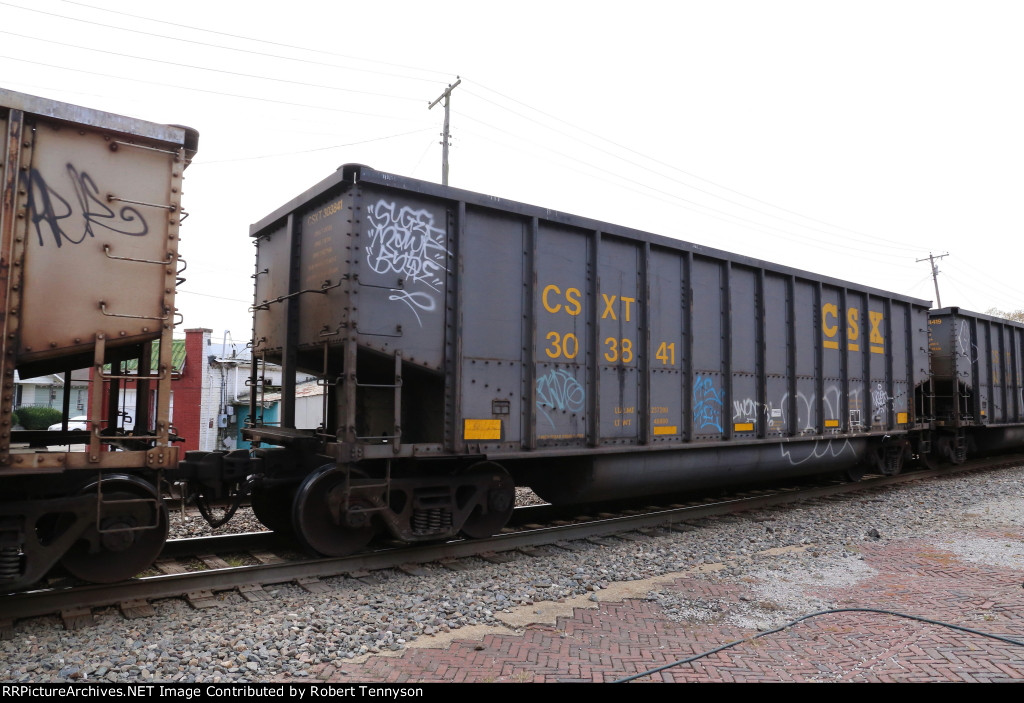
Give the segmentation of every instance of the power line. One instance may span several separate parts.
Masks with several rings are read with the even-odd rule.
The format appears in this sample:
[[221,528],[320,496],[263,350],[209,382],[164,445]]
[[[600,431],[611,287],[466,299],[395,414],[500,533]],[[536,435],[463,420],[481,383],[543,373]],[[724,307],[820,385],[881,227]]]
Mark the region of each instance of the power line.
[[115,75],[78,68],[57,65],[10,56],[0,55],[0,58],[66,71],[72,71],[101,77],[190,91],[220,96],[280,105],[313,109],[370,117],[376,117],[406,121],[421,122],[422,120],[350,110],[270,98],[263,96],[252,96],[225,92],[220,89],[215,90],[199,88],[191,85],[181,85]]
[[[396,74],[378,70],[358,68],[339,64],[303,59],[254,50],[233,47],[176,36],[172,36],[93,21],[83,19],[0,1],[0,5],[70,21],[136,34],[149,37],[213,48],[225,51],[235,52],[307,64],[394,77],[420,81],[431,82],[436,79]],[[100,10],[108,11],[102,8],[92,8]],[[262,42],[253,38],[251,41]],[[161,20],[150,20],[156,22]]]
[[420,67],[414,67],[373,59],[367,59],[350,55],[265,39],[261,39],[189,25],[177,23],[145,16],[93,6],[72,0],[60,0],[61,2],[102,12],[110,13],[174,27],[189,29],[195,31],[274,46],[304,51],[353,60],[411,70],[415,70],[442,75],[450,75],[450,72],[436,71]]
[[0,29],[0,33],[36,41],[43,42],[76,49],[165,65],[238,77],[250,78],[305,87],[324,89],[398,100],[418,101],[416,98],[340,87],[319,83],[313,83],[240,72],[204,66],[174,62],[163,59],[158,59],[73,44],[21,34]]
[[[667,163],[590,131],[584,128],[541,110],[521,101],[514,99],[486,86],[481,85],[481,87],[500,96],[505,99],[534,111],[544,116],[571,127],[574,132],[582,132],[618,148],[676,172],[694,178],[742,197],[822,225],[875,239],[880,239],[879,237],[829,223],[751,196],[698,175],[684,170],[672,164]],[[547,126],[540,122],[523,116],[527,119],[558,133],[586,144],[572,133],[563,132]],[[712,193],[705,191],[685,182],[670,178],[675,182],[725,200],[729,202],[733,202]],[[599,150],[627,163],[643,168],[645,168],[636,163],[607,151],[599,149]],[[509,109],[480,96],[475,96],[502,109]],[[649,169],[644,169],[665,179],[665,176]],[[745,207],[751,207],[738,203],[732,203]],[[591,145],[587,145],[591,148],[596,148]],[[514,114],[519,114],[510,110]],[[778,217],[774,215],[767,216]]]
[[223,159],[208,161],[196,161],[193,165],[204,165],[239,162],[243,161],[292,156],[300,154],[312,153],[388,140],[425,132],[432,128],[425,128],[398,134],[372,138],[364,140],[304,150],[296,150],[285,152],[230,159]]
[[[808,229],[812,231],[830,235],[834,233],[747,205],[658,172],[613,152],[590,144],[570,132],[557,129],[510,109],[467,90],[467,93],[551,131],[579,142],[585,146],[666,180],[696,191],[725,202],[777,220]],[[622,149],[686,175],[693,177],[748,199],[797,216],[812,222],[823,224],[834,229],[841,230],[867,237],[867,240],[861,240],[864,244],[875,245],[875,242],[884,242],[887,248],[908,251],[917,251],[917,248],[893,246],[890,240],[860,232],[818,220],[747,195],[670,165],[604,138],[594,135],[599,139]],[[575,131],[594,134],[581,127],[577,127],[566,121],[556,117],[551,118],[573,127]],[[680,196],[673,196],[685,201],[691,202]],[[524,104],[513,99],[507,98],[515,103]],[[547,117],[547,113],[536,110]],[[493,129],[497,128],[487,125]]]

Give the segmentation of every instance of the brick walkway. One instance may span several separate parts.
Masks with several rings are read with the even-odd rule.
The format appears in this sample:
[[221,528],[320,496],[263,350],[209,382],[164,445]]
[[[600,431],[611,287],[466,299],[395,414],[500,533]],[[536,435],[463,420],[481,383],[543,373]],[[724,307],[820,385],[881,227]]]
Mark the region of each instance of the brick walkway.
[[[725,616],[697,624],[673,620],[655,600],[645,599],[646,590],[679,591],[689,601],[711,600],[727,606],[761,598],[750,581],[725,582],[700,574],[679,574],[631,587],[638,597],[615,598],[615,590],[603,591],[600,603],[583,599],[563,607],[565,614],[544,622],[530,622],[540,605],[525,608],[521,628],[456,633],[449,643],[423,638],[397,656],[373,656],[361,662],[341,662],[314,672],[321,683],[521,682],[609,682],[664,665],[758,634],[758,630],[733,626]],[[989,682],[1024,681],[1024,648],[979,635],[882,613],[844,612],[825,614],[697,660],[637,679],[660,682],[799,682],[818,681],[917,682],[946,681]],[[867,543],[862,550],[865,564],[875,572],[850,586],[817,586],[807,592],[844,608],[864,608],[894,611],[1024,641],[1024,568],[1003,568],[963,559],[937,541],[914,539]],[[975,533],[972,538],[993,540],[1024,553],[1024,535],[1002,532]]]

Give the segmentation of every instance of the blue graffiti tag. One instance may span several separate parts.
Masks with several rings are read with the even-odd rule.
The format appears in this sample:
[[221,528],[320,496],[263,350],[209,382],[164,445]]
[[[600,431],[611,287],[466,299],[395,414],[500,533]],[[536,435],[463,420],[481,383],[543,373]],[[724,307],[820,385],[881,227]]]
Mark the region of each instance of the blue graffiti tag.
[[544,415],[554,429],[555,424],[545,407],[554,410],[568,410],[572,412],[579,412],[584,408],[585,400],[585,391],[582,385],[567,371],[563,369],[554,369],[536,380],[536,406]]
[[715,388],[712,377],[703,377],[697,374],[693,387],[693,407],[692,414],[695,428],[699,430],[707,427],[711,427],[722,433],[722,414],[724,393]]

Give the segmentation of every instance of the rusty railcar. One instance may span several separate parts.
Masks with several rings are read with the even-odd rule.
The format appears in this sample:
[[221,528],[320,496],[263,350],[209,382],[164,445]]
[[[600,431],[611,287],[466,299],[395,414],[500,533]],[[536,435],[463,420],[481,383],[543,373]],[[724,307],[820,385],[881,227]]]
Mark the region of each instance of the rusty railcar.
[[1010,320],[950,307],[931,311],[929,318],[929,337],[932,377],[923,390],[922,405],[934,419],[933,438],[935,459],[959,463],[970,453],[997,453],[1024,446],[1024,324]]
[[[896,471],[919,450],[915,431],[927,425],[914,404],[915,389],[928,379],[927,302],[598,221],[348,165],[250,228],[257,245],[253,347],[256,357],[284,365],[281,423],[252,426],[243,433],[258,445],[259,475],[252,502],[266,524],[295,531],[308,546],[327,555],[352,550],[383,527],[404,540],[493,533],[503,525],[512,508],[514,484],[529,486],[551,502],[587,501],[827,472]],[[296,427],[293,377],[298,370],[317,374],[323,387],[322,422],[316,427]]]
[[[16,588],[36,581],[59,561],[73,574],[92,581],[116,581],[133,575],[149,565],[164,543],[168,526],[159,488],[161,470],[175,466],[179,457],[170,437],[171,349],[183,172],[197,148],[198,133],[184,127],[156,124],[0,89],[0,132],[5,136],[0,151],[0,319],[2,323],[3,402],[0,406],[0,588]],[[91,368],[85,430],[66,429],[70,397],[64,393],[65,431],[24,431],[12,424],[16,379],[61,373],[67,388],[72,370]],[[130,382],[136,389],[137,404],[127,410],[119,405],[119,389]],[[133,414],[133,430],[126,431],[122,419]],[[123,370],[134,359],[131,375]]]

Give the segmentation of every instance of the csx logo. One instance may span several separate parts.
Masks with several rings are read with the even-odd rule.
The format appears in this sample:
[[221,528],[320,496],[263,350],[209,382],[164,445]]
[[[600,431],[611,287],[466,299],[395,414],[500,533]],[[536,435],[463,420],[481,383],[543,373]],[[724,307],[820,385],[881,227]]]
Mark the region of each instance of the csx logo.
[[[542,292],[541,299],[542,305],[546,311],[553,314],[563,311],[572,316],[579,315],[582,311],[582,292],[577,288],[567,288],[563,294],[557,285],[552,284],[545,287]],[[626,322],[632,321],[633,311],[633,305],[638,300],[632,297],[612,295],[601,293],[604,306],[602,310],[601,319],[619,320],[621,315]]]
[[[839,332],[839,326],[840,322],[839,309],[836,304],[829,303],[822,306],[822,319],[823,347],[827,349],[840,349]],[[847,336],[846,334],[847,348],[851,351],[859,351],[861,334],[860,319],[860,312],[858,308],[850,307],[846,312]],[[882,327],[884,316],[881,312],[869,311],[870,330],[869,335],[869,348],[872,353],[884,353],[884,338]]]

